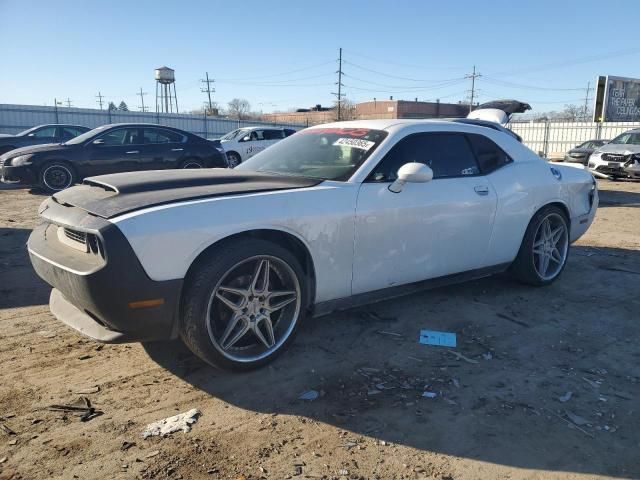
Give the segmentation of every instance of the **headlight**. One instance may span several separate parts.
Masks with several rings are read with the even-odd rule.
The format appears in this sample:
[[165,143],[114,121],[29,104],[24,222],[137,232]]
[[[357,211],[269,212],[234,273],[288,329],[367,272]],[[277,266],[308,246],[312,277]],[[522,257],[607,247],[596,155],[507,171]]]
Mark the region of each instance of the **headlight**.
[[28,154],[24,155],[20,155],[9,159],[4,163],[13,166],[18,166],[30,164],[30,161],[32,157],[32,155]]

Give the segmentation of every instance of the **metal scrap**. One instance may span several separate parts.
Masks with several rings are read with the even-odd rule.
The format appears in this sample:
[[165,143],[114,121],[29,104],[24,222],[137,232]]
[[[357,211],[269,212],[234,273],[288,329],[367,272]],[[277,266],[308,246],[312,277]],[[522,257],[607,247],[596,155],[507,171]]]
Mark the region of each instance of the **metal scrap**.
[[81,396],[74,402],[70,404],[54,404],[49,406],[47,410],[54,411],[60,411],[73,413],[79,416],[81,421],[85,422],[103,414],[103,412],[95,409],[91,404],[90,400],[87,397]]

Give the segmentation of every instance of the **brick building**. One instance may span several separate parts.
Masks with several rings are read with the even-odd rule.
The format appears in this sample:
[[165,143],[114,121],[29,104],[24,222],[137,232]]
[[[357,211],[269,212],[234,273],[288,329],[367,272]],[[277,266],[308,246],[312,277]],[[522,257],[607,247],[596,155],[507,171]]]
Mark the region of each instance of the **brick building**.
[[[389,119],[398,118],[402,119],[411,118],[420,119],[454,117],[465,117],[469,112],[469,104],[457,103],[426,102],[418,101],[394,100],[391,96],[389,100],[375,100],[355,104],[351,112],[344,112],[343,119]],[[295,112],[279,112],[263,114],[263,120],[272,122],[295,123],[313,125],[335,121],[337,115],[334,108],[323,108],[317,106],[310,109],[301,109]]]

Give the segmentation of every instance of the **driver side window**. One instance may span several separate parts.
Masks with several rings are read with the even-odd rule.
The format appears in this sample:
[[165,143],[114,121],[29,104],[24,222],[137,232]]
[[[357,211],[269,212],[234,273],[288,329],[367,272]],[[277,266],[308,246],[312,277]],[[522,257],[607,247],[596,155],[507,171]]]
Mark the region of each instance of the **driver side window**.
[[422,163],[429,166],[434,171],[434,179],[478,175],[480,171],[468,141],[463,134],[453,133],[422,133],[408,136],[398,142],[387,154],[369,176],[367,181],[374,182],[392,182],[396,180],[398,171],[404,164],[412,162]]

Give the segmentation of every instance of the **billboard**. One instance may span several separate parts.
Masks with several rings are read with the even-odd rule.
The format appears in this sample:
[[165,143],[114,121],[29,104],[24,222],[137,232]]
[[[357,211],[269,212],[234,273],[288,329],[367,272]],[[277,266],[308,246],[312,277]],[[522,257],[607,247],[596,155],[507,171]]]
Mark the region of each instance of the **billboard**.
[[595,98],[594,121],[605,122],[636,122],[640,121],[640,79],[611,76],[599,76]]

